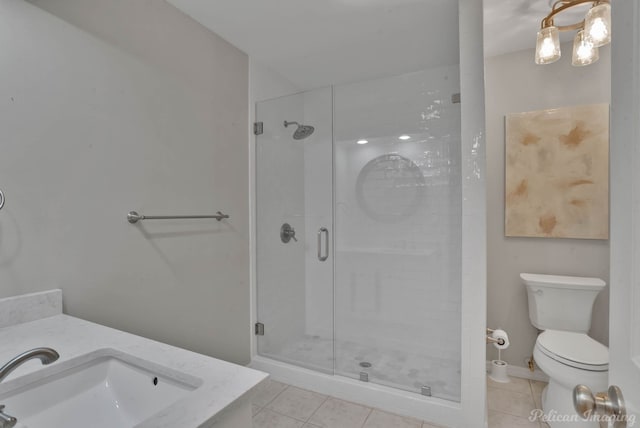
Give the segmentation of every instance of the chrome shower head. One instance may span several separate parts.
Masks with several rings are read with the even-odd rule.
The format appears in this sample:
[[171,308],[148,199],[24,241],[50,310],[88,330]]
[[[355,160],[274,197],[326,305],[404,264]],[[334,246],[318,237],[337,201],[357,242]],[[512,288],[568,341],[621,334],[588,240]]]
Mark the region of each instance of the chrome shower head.
[[294,133],[292,137],[296,140],[301,140],[306,138],[313,134],[315,129],[313,126],[303,125],[293,121],[290,122],[285,120],[284,124],[285,128],[293,124],[297,125],[298,127]]

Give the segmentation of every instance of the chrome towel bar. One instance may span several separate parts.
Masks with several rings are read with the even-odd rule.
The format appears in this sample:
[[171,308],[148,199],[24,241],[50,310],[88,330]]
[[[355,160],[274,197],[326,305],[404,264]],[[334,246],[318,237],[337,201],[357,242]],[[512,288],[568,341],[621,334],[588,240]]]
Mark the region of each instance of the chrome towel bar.
[[219,211],[214,215],[196,215],[174,216],[147,216],[139,214],[134,211],[130,211],[127,215],[127,219],[129,223],[134,224],[141,220],[154,220],[177,219],[204,219],[211,218],[215,219],[219,221],[230,218],[230,216]]

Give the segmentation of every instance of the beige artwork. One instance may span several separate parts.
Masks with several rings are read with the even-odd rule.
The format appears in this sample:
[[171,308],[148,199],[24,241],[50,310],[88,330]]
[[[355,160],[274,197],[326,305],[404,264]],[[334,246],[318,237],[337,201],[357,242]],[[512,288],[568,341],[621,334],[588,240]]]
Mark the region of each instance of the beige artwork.
[[507,115],[506,120],[505,235],[513,237],[541,237],[595,239],[608,239],[609,229],[609,104],[595,104],[513,114]]

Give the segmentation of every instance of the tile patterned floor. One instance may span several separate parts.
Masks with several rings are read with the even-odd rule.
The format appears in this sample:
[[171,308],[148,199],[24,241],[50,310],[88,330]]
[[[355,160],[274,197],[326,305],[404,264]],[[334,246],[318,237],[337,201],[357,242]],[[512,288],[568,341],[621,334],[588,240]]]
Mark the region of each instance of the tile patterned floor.
[[[253,416],[254,428],[430,428],[439,427],[416,419],[400,416],[281,383],[273,380],[269,380],[258,388],[253,398]],[[546,424],[528,421],[531,410],[540,407],[540,399],[545,383],[512,377],[510,383],[504,384],[487,380],[487,391],[489,428],[547,428]],[[483,428],[480,424],[474,428]]]
[[546,383],[537,381],[531,381],[526,379],[511,377],[511,382],[506,384],[494,382],[490,379],[487,379],[487,390],[488,416],[489,428],[548,428],[547,423],[535,421],[530,421],[529,418],[531,411],[537,408],[541,408],[541,395]]

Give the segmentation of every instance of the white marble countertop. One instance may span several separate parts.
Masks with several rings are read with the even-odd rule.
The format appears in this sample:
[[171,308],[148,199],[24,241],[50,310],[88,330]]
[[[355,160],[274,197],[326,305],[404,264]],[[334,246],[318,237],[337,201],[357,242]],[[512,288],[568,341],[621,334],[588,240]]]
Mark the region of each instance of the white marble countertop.
[[21,352],[38,347],[50,347],[58,351],[60,359],[52,364],[43,367],[38,360],[26,362],[0,384],[0,395],[33,381],[40,371],[62,371],[76,365],[78,359],[87,354],[107,349],[153,363],[172,377],[184,375],[185,381],[201,385],[188,395],[144,422],[138,427],[179,427],[183,428],[209,426],[219,417],[222,411],[238,400],[247,398],[250,391],[268,377],[265,373],[202,355],[62,314],[47,317],[0,328],[0,366]]

